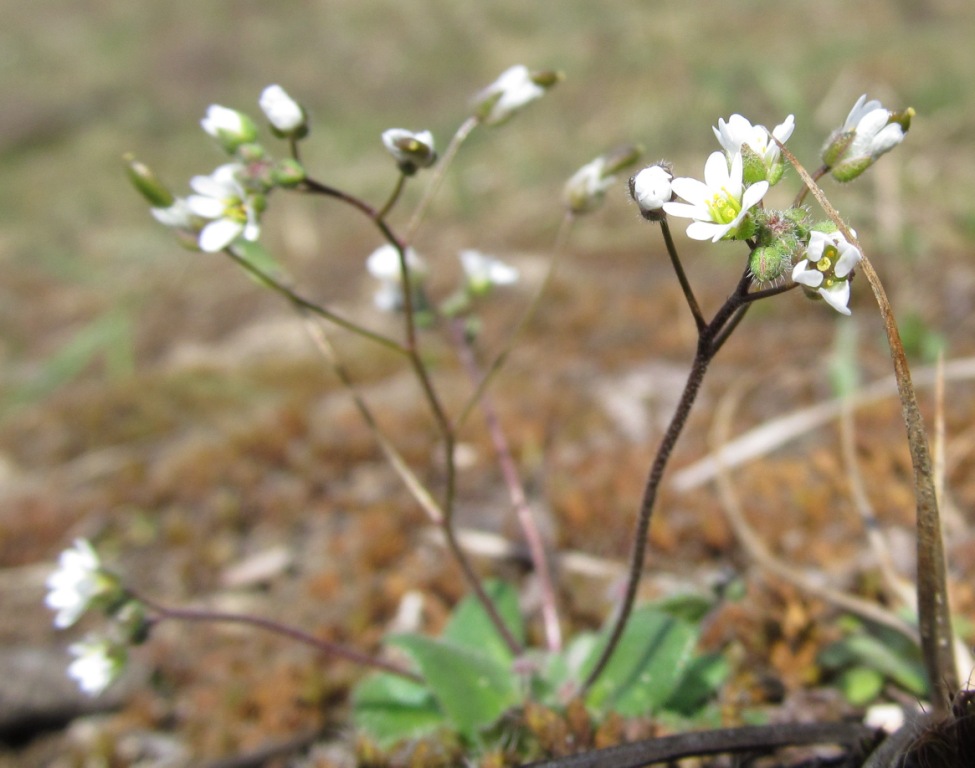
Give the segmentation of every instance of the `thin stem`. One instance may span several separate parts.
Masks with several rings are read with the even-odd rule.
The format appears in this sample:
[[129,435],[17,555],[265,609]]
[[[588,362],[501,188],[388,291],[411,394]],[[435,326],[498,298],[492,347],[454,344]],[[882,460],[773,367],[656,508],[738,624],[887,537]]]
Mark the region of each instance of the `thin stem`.
[[409,355],[408,350],[396,341],[378,333],[369,330],[331,311],[319,304],[305,298],[286,285],[255,265],[245,258],[228,249],[223,250],[225,254],[265,285],[289,301],[297,310],[309,312],[361,336],[379,344],[384,347],[401,355]]
[[[793,203],[793,208],[797,208],[801,206],[806,196],[810,190],[810,186],[805,183],[798,193]],[[811,175],[812,182],[816,182],[831,170],[832,167],[824,164]]]
[[917,591],[918,614],[922,656],[931,689],[934,714],[945,715],[950,711],[951,695],[959,688],[954,652],[954,642],[948,598],[944,549],[939,512],[928,443],[909,368],[893,312],[880,279],[859,243],[813,179],[789,150],[773,137],[783,154],[796,169],[813,195],[847,240],[859,248],[862,255],[860,266],[871,286],[883,319],[902,406],[902,417],[906,427],[913,468],[916,501]]
[[387,201],[379,210],[376,214],[376,219],[384,219],[395,204],[404,188],[407,177],[405,173],[399,173],[396,184]]
[[553,279],[565,247],[571,227],[575,217],[571,212],[567,212],[560,225],[553,250],[553,254],[544,277],[536,292],[501,350],[490,363],[471,396],[454,422],[458,429],[463,425],[485,392],[489,384],[501,369],[540,305],[542,297]]
[[158,623],[163,620],[243,624],[281,635],[313,647],[330,655],[342,658],[356,664],[387,672],[421,684],[425,681],[422,677],[396,664],[358,651],[343,645],[322,639],[297,628],[264,617],[205,609],[172,608],[138,595],[132,596],[157,614],[152,620]]
[[692,314],[699,333],[703,331],[707,324],[688,280],[674,242],[667,219],[663,218],[660,222],[661,230],[670,259]]
[[441,186],[447,170],[460,147],[473,130],[480,123],[476,117],[469,117],[461,125],[452,138],[440,161],[436,166],[434,173],[418,205],[407,226],[406,233],[406,242],[412,242],[429,205]]
[[[492,399],[485,392],[479,400],[509,496],[527,544],[532,564],[539,583],[541,602],[542,621],[549,650],[558,651],[562,646],[562,637],[552,577],[545,546],[530,506],[506,437]],[[459,357],[469,376],[475,382],[482,378],[470,343],[464,333],[461,320],[451,322],[451,335]]]

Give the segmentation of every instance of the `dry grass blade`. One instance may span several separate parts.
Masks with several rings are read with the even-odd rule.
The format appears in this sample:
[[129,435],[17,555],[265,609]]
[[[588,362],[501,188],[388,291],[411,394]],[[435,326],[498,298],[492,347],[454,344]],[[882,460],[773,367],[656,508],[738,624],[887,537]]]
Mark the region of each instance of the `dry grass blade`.
[[880,279],[856,238],[812,178],[791,152],[773,137],[777,144],[829,217],[848,241],[860,249],[862,260],[859,266],[872,288],[883,318],[902,405],[902,416],[907,430],[914,475],[916,504],[917,562],[917,596],[922,653],[932,692],[932,704],[937,715],[949,712],[952,693],[958,689],[946,578],[946,567],[937,498],[928,443],[908,364],[893,312]]

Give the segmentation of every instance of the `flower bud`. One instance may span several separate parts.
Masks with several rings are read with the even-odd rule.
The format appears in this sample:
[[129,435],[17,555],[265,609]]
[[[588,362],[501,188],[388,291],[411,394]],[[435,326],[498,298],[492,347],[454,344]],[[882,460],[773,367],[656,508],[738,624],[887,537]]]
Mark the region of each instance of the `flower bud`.
[[777,243],[769,246],[761,246],[753,250],[749,257],[749,270],[757,282],[761,284],[774,282],[792,268],[792,257],[791,250],[784,244]]
[[218,105],[211,105],[208,109],[206,115],[201,121],[201,125],[206,132],[218,141],[223,149],[231,155],[242,145],[253,142],[257,139],[257,128],[253,121],[241,112]]
[[518,111],[528,104],[540,98],[563,77],[560,72],[552,71],[531,72],[523,65],[515,65],[506,70],[491,84],[484,89],[475,97],[473,115],[486,125],[498,125],[508,120]]
[[287,158],[279,161],[271,168],[271,179],[273,184],[285,188],[295,187],[306,179],[306,172],[303,165],[298,161],[291,158]]
[[637,161],[642,153],[642,147],[635,145],[627,145],[611,150],[582,167],[568,180],[563,189],[562,199],[565,206],[570,212],[576,215],[593,211],[602,204],[606,192],[616,181],[616,173]]
[[305,111],[302,106],[292,99],[282,87],[275,84],[265,88],[259,99],[259,105],[270,123],[272,130],[277,136],[298,139],[302,138],[308,134],[307,117]]
[[130,181],[138,192],[146,199],[152,208],[167,209],[175,202],[175,197],[148,166],[136,160],[130,152],[122,156],[126,166],[126,172]]
[[383,131],[382,140],[387,150],[397,163],[400,170],[403,174],[409,176],[415,174],[418,169],[431,166],[437,159],[437,154],[434,148],[434,141],[432,133],[427,130],[419,132],[414,132],[403,129],[394,128]]
[[663,207],[664,204],[673,200],[674,196],[671,185],[672,177],[671,168],[668,163],[661,162],[647,167],[630,178],[629,185],[630,195],[637,204],[643,217],[650,221],[660,221],[666,217]]

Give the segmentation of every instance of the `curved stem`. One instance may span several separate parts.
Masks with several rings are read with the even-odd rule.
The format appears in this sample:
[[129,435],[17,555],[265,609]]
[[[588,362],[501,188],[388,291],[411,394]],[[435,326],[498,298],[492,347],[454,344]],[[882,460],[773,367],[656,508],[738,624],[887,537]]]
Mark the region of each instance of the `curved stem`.
[[339,657],[356,664],[379,670],[420,683],[424,682],[422,677],[394,663],[358,651],[343,645],[322,639],[297,628],[267,618],[251,615],[202,609],[172,608],[133,593],[133,597],[158,615],[151,619],[157,623],[163,620],[243,624],[284,636],[315,648],[330,655]]
[[447,170],[460,147],[473,130],[480,123],[476,117],[469,117],[458,129],[453,136],[449,145],[435,169],[434,174],[407,226],[406,233],[406,242],[412,242],[429,205],[441,186]]
[[667,218],[663,218],[660,222],[661,230],[670,259],[692,314],[699,333],[703,331],[706,325],[703,315],[687,278],[674,243]]
[[407,175],[401,172],[397,178],[397,182],[387,201],[379,210],[376,214],[376,219],[384,219],[395,204],[405,186]]
[[[529,550],[529,554],[539,585],[542,621],[549,650],[558,651],[563,645],[551,570],[542,536],[537,525],[508,443],[492,400],[486,393],[479,400],[509,496]],[[450,325],[452,338],[459,356],[471,379],[476,382],[481,377],[471,344],[466,339],[461,321],[455,320]]]
[[332,312],[321,305],[305,298],[266,272],[228,248],[224,250],[225,254],[265,285],[289,301],[297,310],[309,312],[363,337],[375,342],[388,349],[402,355],[408,355],[408,350],[394,340],[365,328]]

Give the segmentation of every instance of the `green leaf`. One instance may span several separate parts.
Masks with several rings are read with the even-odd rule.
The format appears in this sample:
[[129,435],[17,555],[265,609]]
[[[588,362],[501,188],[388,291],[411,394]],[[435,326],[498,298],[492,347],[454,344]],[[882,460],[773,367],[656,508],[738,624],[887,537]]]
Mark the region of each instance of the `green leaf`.
[[714,695],[730,674],[730,666],[727,659],[722,654],[714,653],[699,656],[692,659],[687,666],[685,674],[677,684],[673,693],[662,706],[664,710],[678,713],[688,717],[694,716]]
[[379,673],[367,677],[357,684],[352,696],[353,718],[356,725],[366,731],[382,746],[389,746],[401,740],[414,739],[433,732],[446,724],[445,716],[430,691],[421,684],[394,675]]
[[910,656],[896,653],[885,643],[870,635],[863,634],[849,637],[843,641],[862,666],[873,668],[906,690],[916,695],[923,696],[927,691],[927,682],[920,660],[917,649],[913,647]]
[[884,677],[878,670],[860,666],[846,669],[838,678],[837,683],[849,703],[855,706],[864,706],[878,697],[883,689]]
[[[640,716],[658,709],[673,693],[677,683],[685,672],[697,640],[696,627],[676,619],[652,606],[645,606],[634,611],[624,631],[617,648],[606,668],[591,689],[586,703],[600,712],[614,711],[624,716]],[[586,671],[593,667],[604,643],[600,643],[584,665]]]
[[694,624],[700,622],[711,610],[714,606],[715,602],[712,597],[691,593],[686,593],[673,596],[653,603],[653,607],[678,619]]
[[389,637],[388,642],[403,649],[416,663],[430,690],[448,719],[461,734],[470,739],[476,738],[478,731],[492,724],[509,708],[520,701],[516,678],[507,665],[500,663],[485,653],[447,641],[409,634]]
[[[275,278],[280,278],[282,272],[279,264],[267,249],[258,241],[249,241],[243,238],[238,238],[233,244],[233,251],[237,256],[268,276]],[[263,280],[252,273],[247,273],[257,284],[264,284]]]
[[[457,605],[442,634],[442,639],[486,654],[492,659],[507,666],[513,660],[513,655],[479,600],[474,595],[469,595]],[[485,591],[511,633],[519,643],[524,643],[524,626],[518,602],[517,592],[510,584],[497,580],[491,580],[484,583]]]

